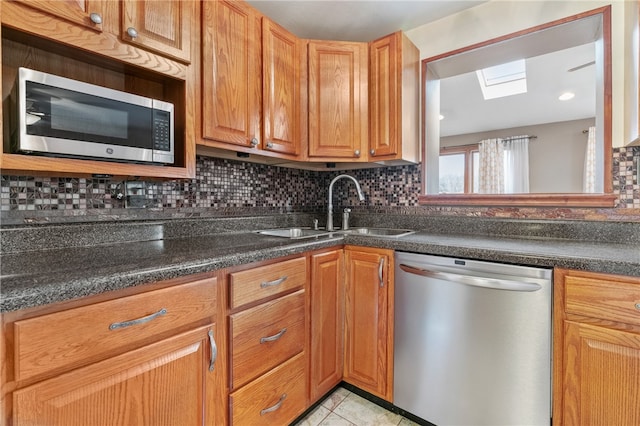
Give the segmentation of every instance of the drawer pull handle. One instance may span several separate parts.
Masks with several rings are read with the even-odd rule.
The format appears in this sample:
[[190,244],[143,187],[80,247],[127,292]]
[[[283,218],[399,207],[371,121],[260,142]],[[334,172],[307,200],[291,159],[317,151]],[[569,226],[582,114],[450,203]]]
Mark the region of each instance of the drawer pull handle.
[[263,409],[260,411],[260,415],[262,416],[271,412],[278,410],[282,405],[287,396],[287,394],[283,394],[280,398],[278,402],[274,405],[268,408]]
[[213,332],[214,331],[210,330],[209,329],[208,334],[211,350],[211,355],[209,369],[210,372],[214,370],[214,365],[217,358],[217,347],[216,343],[214,339]]
[[260,344],[262,344],[268,342],[276,341],[277,340],[283,336],[287,330],[287,328],[284,328],[277,333],[277,334],[270,336],[266,337],[262,337],[260,340]]
[[281,278],[271,281],[262,282],[260,285],[261,288],[263,288],[280,285],[281,284],[289,277],[286,276],[281,277]]
[[150,315],[140,318],[133,320],[115,323],[112,323],[109,327],[110,330],[115,330],[120,328],[124,328],[145,323],[155,319],[156,318],[166,314],[167,312],[166,308],[162,308],[161,310]]

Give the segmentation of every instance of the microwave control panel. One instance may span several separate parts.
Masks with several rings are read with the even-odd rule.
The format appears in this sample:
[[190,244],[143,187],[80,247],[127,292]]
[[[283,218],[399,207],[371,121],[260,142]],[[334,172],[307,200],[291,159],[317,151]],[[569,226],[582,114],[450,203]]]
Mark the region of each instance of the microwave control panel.
[[153,111],[153,149],[163,151],[171,151],[171,118],[169,112],[155,109]]

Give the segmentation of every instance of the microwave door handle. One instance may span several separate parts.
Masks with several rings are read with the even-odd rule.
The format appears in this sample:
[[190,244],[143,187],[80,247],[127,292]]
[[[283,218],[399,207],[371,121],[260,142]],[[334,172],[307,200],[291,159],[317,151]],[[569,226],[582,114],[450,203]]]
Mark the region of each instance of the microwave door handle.
[[526,292],[533,292],[541,289],[543,287],[536,283],[522,281],[518,281],[495,278],[490,278],[431,270],[405,264],[400,264],[399,267],[405,272],[421,276],[433,278],[451,282],[475,287],[479,287],[491,289]]

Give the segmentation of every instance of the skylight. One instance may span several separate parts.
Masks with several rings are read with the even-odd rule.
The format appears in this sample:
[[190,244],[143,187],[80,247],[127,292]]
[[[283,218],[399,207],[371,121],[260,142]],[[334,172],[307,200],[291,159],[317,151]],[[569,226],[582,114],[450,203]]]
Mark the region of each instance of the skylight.
[[523,59],[478,70],[476,72],[483,94],[485,100],[525,93],[527,92],[525,59]]

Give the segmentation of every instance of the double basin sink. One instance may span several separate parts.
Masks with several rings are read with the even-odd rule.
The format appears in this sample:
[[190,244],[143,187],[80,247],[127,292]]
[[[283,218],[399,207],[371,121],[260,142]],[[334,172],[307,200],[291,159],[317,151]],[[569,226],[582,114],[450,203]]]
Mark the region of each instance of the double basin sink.
[[255,231],[257,233],[263,235],[295,239],[318,237],[331,234],[347,234],[368,236],[377,237],[384,237],[399,238],[416,232],[416,231],[404,229],[379,228],[369,227],[358,227],[345,230],[340,229],[333,231],[328,231],[325,229],[315,229],[300,227],[293,227],[291,228],[284,228],[270,229]]

